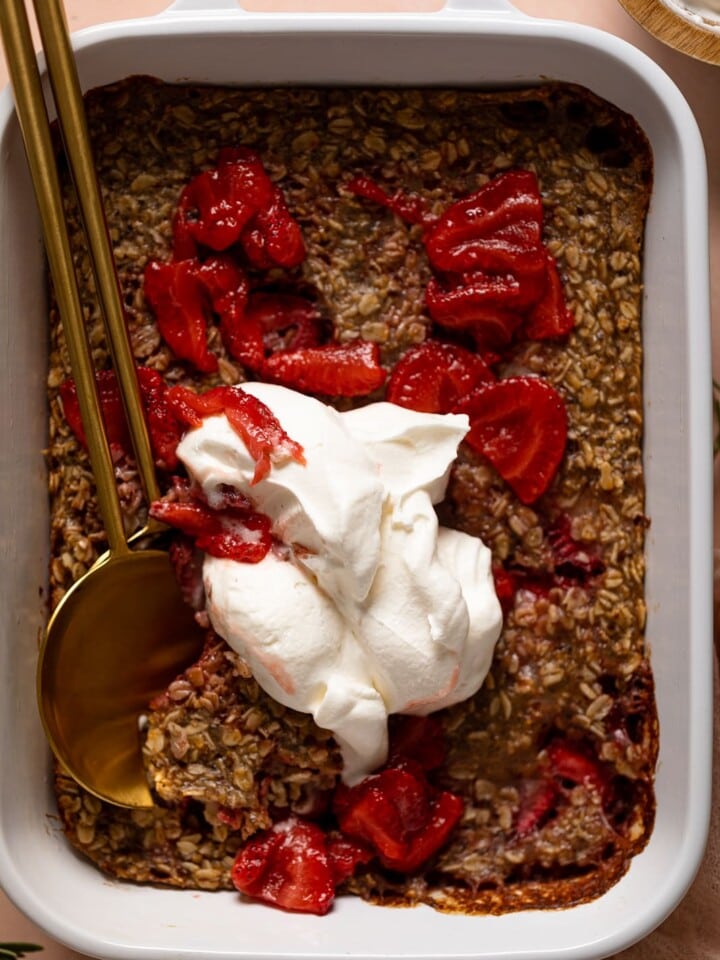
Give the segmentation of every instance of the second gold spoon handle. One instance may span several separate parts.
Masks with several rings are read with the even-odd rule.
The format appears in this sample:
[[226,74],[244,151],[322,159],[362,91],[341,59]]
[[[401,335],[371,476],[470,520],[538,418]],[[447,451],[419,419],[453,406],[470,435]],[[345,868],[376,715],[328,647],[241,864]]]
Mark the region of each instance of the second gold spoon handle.
[[151,448],[140,395],[134,358],[130,346],[120,288],[95,167],[77,70],[61,0],[32,0],[40,32],[54,99],[58,109],[59,124],[78,199],[102,313],[125,408],[138,466],[148,502],[159,499],[159,492]]
[[31,33],[23,0],[1,0],[0,5],[0,27],[19,120],[39,209],[50,270],[61,316],[93,472],[96,481],[98,502],[111,552],[120,553],[129,550],[126,542],[113,465],[96,390],[94,369],[86,335],[82,308],[65,219],[60,185],[56,167],[47,114]]

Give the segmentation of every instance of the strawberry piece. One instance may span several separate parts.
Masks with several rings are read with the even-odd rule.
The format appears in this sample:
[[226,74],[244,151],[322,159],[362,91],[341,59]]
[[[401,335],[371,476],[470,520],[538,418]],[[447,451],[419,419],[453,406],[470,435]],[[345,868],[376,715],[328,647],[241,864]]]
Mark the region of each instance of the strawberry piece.
[[305,461],[302,446],[290,438],[270,409],[258,399],[238,387],[216,387],[200,395],[182,387],[174,387],[168,393],[168,400],[179,418],[190,426],[198,426],[204,417],[224,413],[233,429],[245,444],[250,454],[257,463],[252,483],[257,483],[266,476],[273,464],[280,464],[290,459],[304,465]]
[[[150,440],[156,465],[162,469],[171,470],[177,466],[176,448],[182,433],[182,427],[167,402],[167,387],[161,375],[151,368],[138,368],[137,375]],[[98,371],[95,376],[104,424],[113,456],[132,453],[132,444],[117,379],[113,370]],[[60,393],[67,422],[82,445],[86,447],[86,439],[81,419],[75,381],[70,377],[60,385]]]
[[246,333],[242,324],[248,296],[248,282],[241,270],[228,257],[211,257],[203,263],[193,259],[167,262],[151,261],[146,266],[144,278],[146,297],[155,314],[159,332],[177,356],[192,363],[200,372],[213,372],[218,368],[217,358],[209,351],[207,343],[207,328],[214,315],[219,316],[221,336],[226,347],[232,356],[249,366],[258,365],[262,359],[262,344],[259,339],[255,342]]
[[480,383],[495,380],[495,376],[481,357],[458,345],[428,340],[417,346],[409,349],[395,366],[388,380],[386,399],[401,406],[422,412],[445,413],[451,411],[458,400]]
[[360,175],[351,179],[346,185],[348,190],[357,196],[371,201],[385,207],[402,219],[411,224],[417,224],[430,222],[430,218],[425,201],[417,195],[409,195],[399,190],[391,195],[372,179],[366,176]]
[[224,251],[238,241],[243,230],[257,212],[267,207],[273,200],[274,188],[257,154],[246,148],[234,148],[220,151],[217,166],[201,173],[190,180],[181,193],[173,223],[174,257],[178,261],[196,256],[198,243],[217,251]]
[[346,343],[325,345],[275,353],[266,360],[262,373],[267,379],[301,391],[331,396],[364,396],[383,385],[387,376],[379,362],[379,349],[377,344],[359,340]]
[[575,327],[575,321],[566,304],[563,286],[558,270],[555,258],[547,251],[546,256],[546,280],[545,291],[541,299],[532,306],[523,326],[523,334],[529,339],[543,340],[564,337]]
[[567,416],[562,398],[552,386],[539,378],[518,376],[480,385],[456,405],[455,412],[468,414],[471,426],[464,442],[487,458],[524,504],[533,503],[548,489],[563,457],[567,436]]
[[335,894],[335,882],[323,831],[316,824],[291,817],[251,838],[238,852],[232,867],[231,878],[236,889],[248,896],[283,909],[322,915],[326,914],[332,905]]
[[567,739],[555,739],[548,744],[546,751],[550,772],[557,779],[575,785],[582,785],[594,792],[603,806],[607,806],[612,796],[612,785],[608,775],[595,756],[582,746]]
[[304,297],[285,293],[259,293],[251,294],[245,316],[247,320],[257,324],[260,331],[265,351],[273,353],[283,350],[292,350],[320,345],[321,318],[316,305]]
[[160,334],[178,358],[189,361],[201,372],[214,372],[218,366],[217,358],[209,351],[207,340],[208,305],[206,295],[198,276],[198,263],[191,260],[163,263],[153,260],[147,264],[144,274],[144,290],[146,298],[154,313]]
[[251,266],[257,269],[266,270],[275,267],[291,268],[299,265],[305,258],[305,245],[299,225],[288,210],[282,191],[275,185],[268,203],[257,212],[240,236],[240,243]]
[[176,386],[170,388],[168,392],[168,401],[178,418],[185,424],[192,427],[200,426],[204,417],[223,414],[225,406],[225,393],[229,388],[223,386],[211,388],[203,393],[199,394],[185,387]]
[[541,240],[543,217],[542,201],[536,177],[531,171],[513,170],[499,175],[470,195],[452,204],[426,232],[424,240],[430,264],[438,271],[457,273],[480,270],[496,273],[537,271],[545,260]]
[[393,765],[409,760],[419,764],[423,770],[428,771],[441,767],[446,758],[446,746],[444,730],[441,720],[436,715],[418,716],[397,714],[390,717],[390,743],[389,754]]
[[426,285],[425,296],[428,311],[435,322],[448,329],[468,331],[474,338],[478,352],[483,353],[503,350],[510,342],[515,332],[523,322],[522,310],[527,299],[537,287],[533,283],[529,289],[526,282],[511,274],[499,275],[477,272],[449,282],[431,278]]
[[[369,844],[378,854],[383,863],[396,862],[406,855],[409,837],[427,822],[430,810],[428,792],[424,782],[407,771],[392,769],[386,769],[351,788],[339,785],[334,800],[334,808],[341,831],[349,836]],[[409,819],[409,825],[405,823],[403,814]]]
[[385,865],[391,869],[405,873],[412,873],[419,869],[447,843],[453,830],[460,820],[464,811],[464,803],[462,798],[448,791],[442,791],[432,801],[429,819],[424,828],[411,839],[408,852],[398,860],[385,862]]
[[559,794],[557,783],[550,779],[544,779],[539,781],[525,782],[521,791],[520,804],[515,821],[515,835],[520,839],[524,838],[544,825],[554,815],[558,800]]
[[358,866],[369,863],[374,856],[372,851],[365,845],[338,834],[331,834],[326,837],[327,852],[335,885],[339,885],[355,873]]
[[517,588],[517,579],[515,575],[501,566],[493,565],[492,569],[495,591],[504,613],[506,614],[512,609]]
[[170,471],[176,469],[178,462],[176,450],[182,435],[183,427],[176,417],[167,399],[168,388],[160,373],[152,368],[142,367],[136,370],[146,416],[148,431],[156,465],[162,469]]
[[[132,449],[124,410],[115,374],[111,369],[95,372],[95,380],[106,434],[112,455],[116,457]],[[80,443],[87,449],[87,440],[82,422],[75,380],[67,377],[59,388],[65,419]]]
[[562,513],[555,521],[548,532],[548,539],[551,545],[555,560],[555,574],[562,579],[584,583],[589,579],[603,573],[605,569],[605,564],[593,550],[573,538],[571,532],[571,525],[570,518]]
[[381,863],[389,869],[402,872],[414,872],[442,847],[462,815],[464,805],[462,799],[448,792],[441,792],[433,797],[420,766],[407,761],[370,776],[351,789],[341,784],[336,792],[334,810],[342,832],[367,844],[376,851]]
[[270,517],[255,512],[215,511],[206,504],[198,500],[186,502],[161,500],[151,504],[150,513],[152,517],[178,529],[194,539],[196,548],[214,557],[246,563],[257,563],[264,559],[272,545]]

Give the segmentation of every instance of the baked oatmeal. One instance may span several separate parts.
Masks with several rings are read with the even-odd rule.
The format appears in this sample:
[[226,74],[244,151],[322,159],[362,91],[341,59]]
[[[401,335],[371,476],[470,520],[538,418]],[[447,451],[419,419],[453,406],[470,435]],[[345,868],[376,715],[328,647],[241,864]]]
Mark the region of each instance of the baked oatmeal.
[[[632,119],[584,89],[562,84],[512,91],[421,89],[230,89],[173,85],[135,77],[87,95],[88,114],[136,361],[161,376],[164,385],[202,391],[255,379],[217,323],[207,326],[207,372],[179,357],[162,335],[148,285],[149,270],[172,259],[182,193],[199,172],[216,168],[221,151],[250,149],[261,161],[303,234],[304,254],[296,263],[249,272],[257,294],[306,298],[326,342],[374,344],[379,365],[389,373],[422,344],[442,342],[483,355],[497,380],[540,379],[562,400],[567,422],[562,458],[545,491],[524,497],[470,443],[461,444],[438,515],[445,526],[481,538],[490,549],[505,621],[488,676],[478,694],[434,714],[420,733],[444,738],[442,763],[427,763],[427,780],[438,795],[462,798],[462,812],[447,841],[419,869],[395,870],[361,857],[339,890],[386,904],[428,903],[441,910],[481,913],[566,906],[598,896],[619,879],[648,840],[654,817],[653,781],[658,737],[652,677],[645,646],[641,301],[643,232],[652,179],[650,147]],[[57,770],[58,806],[69,842],[106,872],[124,880],[212,890],[231,889],[237,853],[284,816],[325,823],[343,766],[338,744],[305,713],[283,706],[262,690],[243,658],[210,630],[203,655],[147,710],[141,746],[157,802],[153,809],[129,811],[102,803]],[[471,341],[467,329],[444,330],[427,290],[445,295],[428,253],[423,216],[436,218],[485,185],[517,171],[533,173],[541,189],[544,245],[556,266],[571,321],[553,336],[530,336],[527,324],[499,343]],[[51,578],[53,605],[105,548],[87,458],[66,420],[61,391],[70,373],[60,324],[51,312],[50,422]],[[73,220],[90,335],[98,370],[110,365],[78,223]],[[128,532],[141,528],[147,513],[132,460],[120,451],[116,466]],[[370,387],[360,399],[328,397],[341,410],[384,398],[384,386]],[[392,716],[390,737],[413,740],[412,725]],[[160,467],[161,487],[171,490],[173,471]],[[192,584],[192,560],[178,564]]]

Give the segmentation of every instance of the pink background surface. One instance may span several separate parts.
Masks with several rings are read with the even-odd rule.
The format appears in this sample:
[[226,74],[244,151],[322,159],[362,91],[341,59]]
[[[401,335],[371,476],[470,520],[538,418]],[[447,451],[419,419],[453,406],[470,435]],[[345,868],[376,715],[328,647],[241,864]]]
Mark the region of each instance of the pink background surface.
[[[647,53],[673,78],[688,100],[697,118],[705,141],[710,179],[710,206],[713,326],[720,323],[720,128],[718,109],[720,101],[720,68],[696,61],[665,46],[643,31],[625,12],[617,0],[512,0],[515,6],[527,15],[575,21],[601,28],[627,40]],[[441,8],[442,0],[327,0],[244,0],[245,9],[277,12],[280,16],[283,11],[433,11]],[[159,13],[169,5],[169,0],[99,0],[66,0],[65,4],[71,31],[75,31],[95,23],[118,20],[120,10],[124,19]],[[0,890],[0,942],[21,941],[36,943],[44,948],[42,953],[28,955],[41,960],[78,960],[80,955],[53,941],[19,913]],[[720,337],[715,336],[713,351],[713,366],[716,378],[720,378]],[[4,61],[0,57],[0,87],[5,85],[7,77]],[[698,956],[688,956],[686,960],[704,960]],[[719,539],[716,529],[716,547]]]

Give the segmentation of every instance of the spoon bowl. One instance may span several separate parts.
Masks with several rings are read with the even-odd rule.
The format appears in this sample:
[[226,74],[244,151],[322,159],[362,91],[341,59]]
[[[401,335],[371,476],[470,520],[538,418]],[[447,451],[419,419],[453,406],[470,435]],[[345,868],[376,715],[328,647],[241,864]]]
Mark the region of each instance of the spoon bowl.
[[133,808],[153,805],[143,766],[138,719],[178,673],[178,664],[189,663],[197,653],[201,632],[182,597],[166,552],[154,549],[105,557],[65,595],[48,624],[41,650],[37,689],[46,734],[56,755],[71,758],[73,778],[101,799]]

